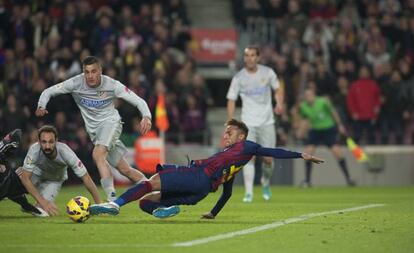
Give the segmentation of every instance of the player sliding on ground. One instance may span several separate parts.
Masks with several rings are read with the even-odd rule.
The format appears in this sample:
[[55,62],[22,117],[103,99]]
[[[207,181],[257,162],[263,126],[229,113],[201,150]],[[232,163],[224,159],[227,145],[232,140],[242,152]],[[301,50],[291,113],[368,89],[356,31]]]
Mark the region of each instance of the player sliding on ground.
[[279,148],[265,148],[254,142],[245,140],[248,133],[248,127],[242,122],[232,119],[226,123],[224,139],[226,148],[222,151],[206,159],[192,161],[189,166],[167,165],[158,165],[157,168],[158,173],[154,175],[147,181],[142,181],[130,188],[114,201],[106,203],[93,205],[90,208],[91,215],[106,214],[118,215],[120,207],[135,200],[139,200],[140,208],[144,211],[158,218],[165,218],[173,216],[180,212],[179,205],[194,205],[207,196],[211,192],[215,192],[222,183],[223,185],[223,191],[221,196],[216,204],[211,211],[202,215],[202,218],[210,219],[214,219],[229,199],[231,197],[234,177],[251,158],[256,155],[265,156],[269,156],[280,159],[299,158],[319,164],[325,161],[322,159],[308,154],[289,151]]

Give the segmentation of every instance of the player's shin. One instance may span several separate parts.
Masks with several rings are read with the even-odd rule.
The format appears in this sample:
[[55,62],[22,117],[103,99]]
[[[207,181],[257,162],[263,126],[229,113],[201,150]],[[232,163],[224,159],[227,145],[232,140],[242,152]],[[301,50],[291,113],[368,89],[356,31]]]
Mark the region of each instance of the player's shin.
[[107,178],[103,178],[100,180],[101,184],[102,187],[107,197],[108,202],[109,201],[111,201],[115,200],[116,196],[116,194],[114,186],[113,177],[109,177]]
[[271,163],[265,163],[264,161],[262,168],[262,177],[261,182],[264,187],[265,187],[269,186],[270,182],[270,179],[272,175],[274,170],[273,166],[273,162]]
[[125,192],[117,199],[113,202],[117,204],[117,205],[122,206],[132,201],[137,200],[141,198],[146,194],[152,191],[152,187],[150,182],[148,181],[141,181],[141,182],[135,185],[130,188]]

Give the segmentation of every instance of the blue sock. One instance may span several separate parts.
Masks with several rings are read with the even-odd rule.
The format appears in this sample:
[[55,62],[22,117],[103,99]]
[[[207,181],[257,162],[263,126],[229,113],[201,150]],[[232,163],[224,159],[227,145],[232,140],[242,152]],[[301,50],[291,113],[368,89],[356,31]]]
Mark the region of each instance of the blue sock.
[[139,204],[141,209],[142,210],[147,213],[152,215],[153,210],[157,209],[159,207],[164,207],[161,203],[157,202],[154,202],[146,199],[142,199]]
[[144,196],[146,194],[152,191],[152,187],[149,181],[143,181],[135,185],[130,188],[119,197],[114,202],[120,206],[120,207],[132,201],[137,200]]

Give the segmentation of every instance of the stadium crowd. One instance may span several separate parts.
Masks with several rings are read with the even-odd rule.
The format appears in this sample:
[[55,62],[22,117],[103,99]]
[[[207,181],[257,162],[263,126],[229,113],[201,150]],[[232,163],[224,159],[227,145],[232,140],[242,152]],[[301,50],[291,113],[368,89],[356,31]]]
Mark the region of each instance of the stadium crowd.
[[[51,123],[57,127],[61,139],[67,142],[79,155],[83,161],[89,160],[92,145],[88,140],[79,111],[68,94],[52,100],[48,107],[50,113],[46,119],[38,119],[34,114],[40,93],[46,88],[82,72],[81,61],[86,55],[96,55],[102,60],[103,73],[122,82],[138,95],[147,101],[153,114],[159,93],[165,95],[170,127],[166,136],[172,141],[199,141],[206,126],[207,105],[213,101],[209,97],[204,78],[196,72],[195,65],[188,53],[189,31],[189,22],[184,4],[182,0],[159,1],[89,1],[85,0],[71,1],[56,0],[48,1],[10,1],[0,0],[0,134],[3,135],[15,128],[21,128],[26,135],[25,150],[32,142],[37,128],[45,123]],[[120,101],[118,107],[124,122],[125,141],[131,145],[136,136],[136,122],[140,117],[134,107]]]
[[[86,164],[93,167],[90,157],[92,146],[83,127],[81,116],[72,99],[67,95],[50,100],[48,117],[39,119],[34,114],[40,93],[50,86],[82,72],[81,59],[88,55],[95,55],[102,59],[103,73],[120,81],[145,100],[154,114],[158,95],[164,94],[170,126],[167,135],[168,141],[201,141],[207,127],[207,108],[215,104],[204,79],[197,71],[190,49],[191,36],[189,30],[191,24],[188,18],[184,1],[180,0],[151,1],[91,0],[66,1],[62,0],[16,1],[0,0],[0,136],[16,128],[20,128],[26,133],[25,150],[36,138],[35,130],[45,123],[52,123],[57,127],[61,140],[66,141]],[[263,63],[274,68],[285,90],[286,110],[279,119],[278,143],[285,143],[292,139],[299,140],[303,137],[301,124],[296,120],[297,107],[307,86],[314,86],[318,95],[327,96],[337,109],[349,133],[362,142],[376,144],[413,143],[414,131],[414,78],[413,73],[414,51],[414,1],[382,0],[375,1],[285,0],[232,0],[235,18],[241,30],[260,19],[269,20],[277,34],[276,39],[261,45]],[[121,101],[118,106],[121,115],[125,122],[124,131],[131,141],[136,137],[136,123],[139,117],[135,109]],[[359,136],[365,129],[367,136]]]
[[307,86],[314,86],[318,95],[328,97],[337,109],[348,132],[359,142],[373,144],[412,144],[414,136],[414,77],[413,73],[414,53],[414,0],[343,1],[325,0],[300,1],[296,0],[233,0],[234,16],[242,30],[263,35],[264,27],[274,35],[274,39],[263,46],[262,55],[263,63],[274,68],[285,88],[287,107],[279,126],[278,143],[287,142],[290,133],[299,139],[304,136],[301,124],[296,119],[298,105],[303,99],[303,94]]

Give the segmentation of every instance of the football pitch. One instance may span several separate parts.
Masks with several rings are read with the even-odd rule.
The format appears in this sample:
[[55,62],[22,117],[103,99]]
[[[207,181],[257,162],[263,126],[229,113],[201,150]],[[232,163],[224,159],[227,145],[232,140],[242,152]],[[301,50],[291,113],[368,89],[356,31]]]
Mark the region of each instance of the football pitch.
[[57,253],[72,252],[169,252],[238,252],[363,252],[414,252],[414,187],[358,187],[354,188],[336,187],[317,187],[309,189],[301,189],[294,187],[272,187],[273,197],[268,203],[261,198],[261,188],[256,188],[253,203],[242,203],[243,187],[235,186],[233,196],[215,220],[201,220],[200,215],[213,207],[221,193],[220,189],[195,206],[182,206],[180,215],[167,219],[160,220],[140,211],[136,202],[123,207],[119,216],[108,216],[92,217],[83,224],[74,223],[65,215],[65,204],[72,196],[83,195],[89,198],[84,187],[64,187],[56,200],[61,212],[59,216],[50,218],[36,218],[20,212],[19,207],[8,200],[0,201],[0,252],[53,252]]

